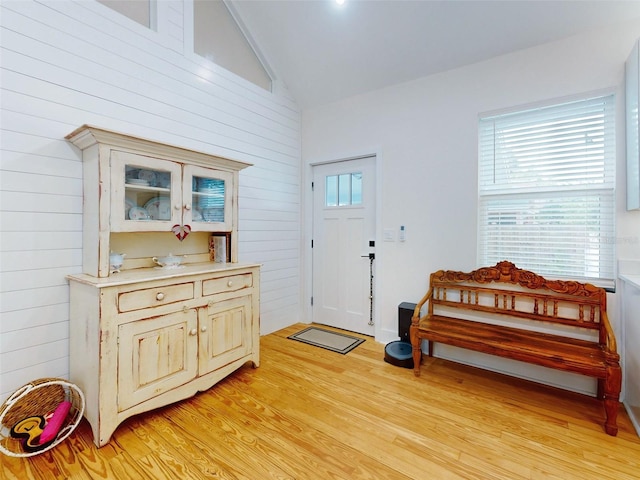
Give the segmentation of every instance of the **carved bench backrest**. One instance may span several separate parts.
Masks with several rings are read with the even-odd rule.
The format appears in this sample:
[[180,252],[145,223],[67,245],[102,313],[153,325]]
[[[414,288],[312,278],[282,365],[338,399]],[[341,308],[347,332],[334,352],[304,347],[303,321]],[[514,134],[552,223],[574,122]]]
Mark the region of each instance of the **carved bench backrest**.
[[601,312],[606,309],[606,292],[601,288],[588,284],[572,281],[548,280],[534,273],[519,268],[507,261],[498,263],[495,267],[486,267],[468,273],[441,270],[430,275],[431,298],[429,305],[429,313],[434,314],[434,308],[461,309],[489,314],[495,314],[598,330],[601,326]]

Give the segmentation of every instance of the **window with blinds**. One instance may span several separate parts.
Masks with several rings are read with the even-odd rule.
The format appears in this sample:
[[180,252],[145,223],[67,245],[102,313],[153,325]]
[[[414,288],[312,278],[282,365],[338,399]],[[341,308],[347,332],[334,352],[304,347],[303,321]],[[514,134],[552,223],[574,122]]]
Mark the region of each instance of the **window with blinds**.
[[571,278],[589,281],[604,286],[612,286],[614,277],[615,159],[615,103],[614,94],[504,114],[481,117],[479,123],[479,265],[491,265],[506,259],[521,267],[549,277]]

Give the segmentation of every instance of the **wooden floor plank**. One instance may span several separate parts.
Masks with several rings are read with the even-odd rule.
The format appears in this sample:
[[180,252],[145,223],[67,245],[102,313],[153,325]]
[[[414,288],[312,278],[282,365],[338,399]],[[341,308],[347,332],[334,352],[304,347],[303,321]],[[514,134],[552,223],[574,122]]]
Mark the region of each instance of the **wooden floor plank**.
[[[349,433],[341,428],[341,423],[335,428],[309,428],[308,416],[317,410],[317,405],[311,403],[309,399],[302,395],[286,395],[287,408],[282,407],[279,399],[267,395],[245,394],[232,382],[227,389],[224,384],[218,393],[226,398],[236,397],[247,408],[243,415],[252,420],[252,430],[260,426],[264,435],[274,444],[281,444],[284,453],[299,460],[295,466],[291,466],[297,477],[307,471],[322,473],[322,478],[399,478],[397,470],[393,468],[386,468],[378,462],[363,457],[356,463],[352,462],[354,455],[358,456],[358,452],[346,447],[348,443],[340,439]],[[301,418],[290,412],[305,412]],[[282,390],[277,394],[282,397]],[[253,415],[259,411],[258,417]]]
[[[332,471],[333,461],[326,462],[324,457],[334,457],[340,455],[342,451],[332,448],[333,439],[318,434],[310,430],[262,402],[254,396],[246,395],[238,390],[233,384],[226,384],[216,394],[220,396],[214,399],[210,395],[204,400],[224,416],[243,418],[247,425],[247,430],[256,435],[258,443],[267,443],[269,448],[265,451],[289,472],[294,472],[305,465],[319,472],[324,471],[326,478],[334,476],[336,472]],[[352,468],[340,471],[343,475],[353,473]]]
[[0,478],[9,480],[192,479],[217,478],[225,480],[318,479],[406,480],[410,479],[541,480],[640,480],[640,441],[624,409],[620,409],[618,437],[604,434],[602,405],[596,399],[433,358],[425,359],[420,378],[410,370],[383,362],[384,346],[369,338],[345,356],[286,338],[307,326],[299,323],[261,338],[261,367],[245,366],[209,390],[184,401],[132,417],[119,426],[109,443],[99,450],[93,445],[90,427],[84,420],[65,442],[50,451],[28,458],[1,457]]

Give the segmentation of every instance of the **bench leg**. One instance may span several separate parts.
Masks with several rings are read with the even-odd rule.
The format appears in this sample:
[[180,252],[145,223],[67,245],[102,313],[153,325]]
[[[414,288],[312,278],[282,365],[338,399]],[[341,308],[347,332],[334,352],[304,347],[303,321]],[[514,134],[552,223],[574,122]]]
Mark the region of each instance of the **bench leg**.
[[618,432],[617,419],[619,404],[619,400],[613,400],[605,399],[604,404],[606,415],[606,419],[604,428],[606,433],[612,436],[616,436]]
[[607,375],[603,382],[604,396],[604,405],[606,417],[605,426],[606,433],[613,436],[616,436],[618,431],[617,418],[619,407],[619,396],[621,388],[621,382],[622,378],[620,366],[618,364],[607,367]]
[[410,339],[412,347],[412,352],[414,367],[414,376],[420,376],[420,365],[422,357],[421,346],[421,340],[418,336],[418,329],[419,317],[412,317],[412,323],[410,327]]

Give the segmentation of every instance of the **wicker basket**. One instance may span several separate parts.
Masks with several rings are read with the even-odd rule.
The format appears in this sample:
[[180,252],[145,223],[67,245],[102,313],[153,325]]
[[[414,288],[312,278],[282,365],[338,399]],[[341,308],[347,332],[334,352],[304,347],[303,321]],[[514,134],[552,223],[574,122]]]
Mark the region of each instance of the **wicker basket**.
[[[69,436],[81,420],[84,412],[85,400],[82,391],[75,385],[64,380],[55,378],[42,378],[25,385],[12,394],[0,407],[0,451],[7,455],[15,457],[27,457],[42,453],[56,446]],[[66,401],[71,402],[71,407],[63,423],[54,440],[36,451],[27,451],[23,446],[23,440],[11,436],[11,429],[19,422],[26,418],[42,416],[52,413],[61,403]]]

